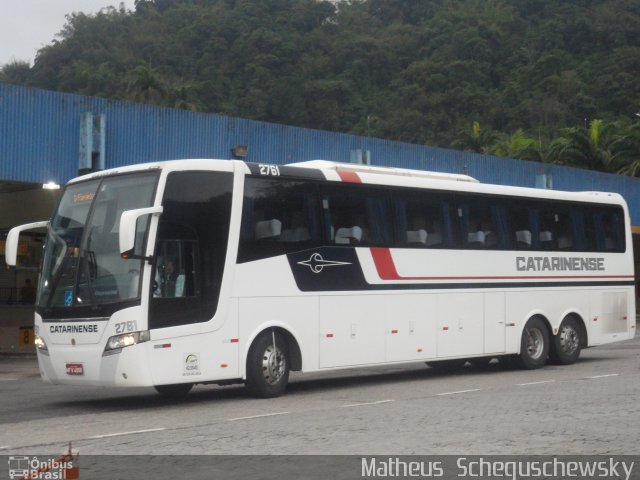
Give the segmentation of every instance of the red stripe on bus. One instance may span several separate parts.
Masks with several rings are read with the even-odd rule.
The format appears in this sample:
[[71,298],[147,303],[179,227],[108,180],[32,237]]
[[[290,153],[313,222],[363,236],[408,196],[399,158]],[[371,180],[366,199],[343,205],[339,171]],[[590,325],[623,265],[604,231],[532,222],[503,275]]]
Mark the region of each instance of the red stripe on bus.
[[382,280],[399,280],[403,279],[399,275],[396,269],[389,248],[371,248],[371,253],[379,275]]
[[356,183],[362,183],[362,182],[358,174],[355,172],[348,171],[337,169],[337,172],[343,182]]
[[398,273],[389,248],[370,248],[376,269],[381,280],[389,281],[392,280],[410,280],[414,281],[419,280],[512,280],[535,279],[557,279],[561,280],[566,279],[634,279],[634,275],[552,275],[504,276],[402,276]]

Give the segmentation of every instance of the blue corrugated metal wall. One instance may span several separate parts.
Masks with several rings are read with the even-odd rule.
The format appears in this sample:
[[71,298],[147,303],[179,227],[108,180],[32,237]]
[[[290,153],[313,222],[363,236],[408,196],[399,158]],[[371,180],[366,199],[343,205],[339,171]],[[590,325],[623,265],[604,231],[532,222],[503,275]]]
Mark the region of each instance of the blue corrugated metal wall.
[[230,158],[234,145],[248,145],[248,161],[280,164],[315,159],[322,159],[349,162],[352,149],[370,150],[373,164],[468,174],[483,182],[510,185],[536,187],[536,175],[543,173],[551,175],[554,189],[611,191],[621,193],[630,205],[633,223],[640,226],[640,179],[619,176],[546,164],[514,160],[430,147],[220,116],[47,91],[0,83],[0,179],[39,183],[51,180],[63,183],[76,175],[78,170],[80,121],[83,113],[106,114],[106,168],[160,160],[182,158]]

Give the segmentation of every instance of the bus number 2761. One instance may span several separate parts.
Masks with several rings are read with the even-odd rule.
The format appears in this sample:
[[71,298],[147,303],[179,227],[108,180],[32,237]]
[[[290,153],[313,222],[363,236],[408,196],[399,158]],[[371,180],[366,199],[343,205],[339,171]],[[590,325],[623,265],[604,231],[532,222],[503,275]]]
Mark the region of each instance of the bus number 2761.
[[280,171],[278,166],[274,165],[260,164],[259,166],[259,170],[261,175],[278,176],[280,175]]

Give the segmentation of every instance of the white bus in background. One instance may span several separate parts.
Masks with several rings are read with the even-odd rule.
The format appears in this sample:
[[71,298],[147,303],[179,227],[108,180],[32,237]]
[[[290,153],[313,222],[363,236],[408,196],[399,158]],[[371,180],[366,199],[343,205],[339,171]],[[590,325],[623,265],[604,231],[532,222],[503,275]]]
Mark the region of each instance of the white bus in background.
[[543,367],[548,360],[565,365],[576,361],[582,348],[633,338],[636,330],[632,242],[627,205],[619,195],[607,193],[573,193],[482,184],[467,176],[314,161],[287,166],[264,165],[222,160],[183,160],[133,166],[86,175],[68,182],[52,220],[13,228],[6,241],[6,263],[15,264],[19,232],[28,228],[49,227],[37,295],[35,322],[36,346],[42,379],[55,384],[123,386],[152,386],[164,394],[184,394],[195,384],[244,382],[251,393],[266,398],[284,393],[291,371],[318,371],[406,362],[426,362],[434,366],[459,366],[468,361],[481,365],[498,356],[527,369]]

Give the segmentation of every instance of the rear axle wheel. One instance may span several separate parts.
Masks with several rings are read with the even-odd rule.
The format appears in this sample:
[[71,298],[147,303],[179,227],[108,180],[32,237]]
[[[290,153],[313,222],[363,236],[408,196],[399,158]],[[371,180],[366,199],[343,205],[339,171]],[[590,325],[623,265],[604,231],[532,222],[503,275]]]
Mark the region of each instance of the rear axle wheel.
[[545,323],[540,317],[532,317],[526,324],[522,333],[520,354],[516,358],[518,365],[524,369],[535,369],[543,367],[546,363],[549,352],[549,333]]

